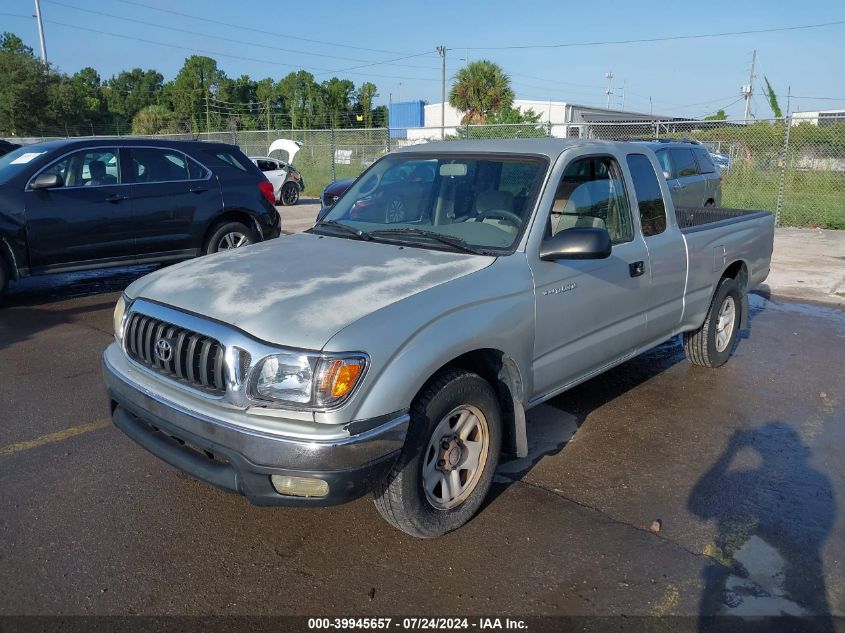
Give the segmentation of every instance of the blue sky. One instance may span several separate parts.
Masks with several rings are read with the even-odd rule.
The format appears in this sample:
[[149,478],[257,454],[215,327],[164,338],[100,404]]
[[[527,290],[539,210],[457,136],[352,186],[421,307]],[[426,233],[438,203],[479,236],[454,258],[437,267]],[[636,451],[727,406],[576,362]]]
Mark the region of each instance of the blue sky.
[[[104,78],[131,67],[155,68],[171,79],[191,52],[214,56],[227,75],[278,78],[303,67],[322,81],[334,75],[377,84],[380,101],[418,99],[440,101],[440,68],[435,46],[447,45],[447,78],[468,59],[488,58],[500,64],[511,77],[517,97],[605,105],[606,72],[614,72],[612,105],[619,108],[624,80],[627,110],[699,117],[725,106],[732,119],[742,115],[739,86],[748,81],[752,50],[757,49],[755,114],[761,119],[772,115],[760,89],[765,74],[780,95],[785,110],[787,89],[791,86],[791,109],[845,108],[845,75],[842,71],[845,24],[804,30],[663,42],[507,50],[482,50],[489,47],[609,41],[797,26],[845,20],[845,1],[713,0],[706,2],[539,1],[429,2],[268,1],[106,0],[41,0],[49,60],[70,74],[87,65],[96,68]],[[4,0],[0,6],[0,30],[12,30],[38,51],[36,20],[26,17],[33,13],[33,0]],[[215,23],[178,15],[174,12],[212,19]],[[368,65],[413,55],[390,64]]]

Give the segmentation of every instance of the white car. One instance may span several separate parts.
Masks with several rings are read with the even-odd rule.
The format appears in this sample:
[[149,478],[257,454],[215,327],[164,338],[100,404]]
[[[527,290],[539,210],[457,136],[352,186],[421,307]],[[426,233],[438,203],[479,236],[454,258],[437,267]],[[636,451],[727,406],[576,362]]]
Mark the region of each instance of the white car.
[[258,166],[272,184],[277,204],[288,206],[296,204],[305,185],[300,172],[286,162],[275,158],[250,156],[250,160]]

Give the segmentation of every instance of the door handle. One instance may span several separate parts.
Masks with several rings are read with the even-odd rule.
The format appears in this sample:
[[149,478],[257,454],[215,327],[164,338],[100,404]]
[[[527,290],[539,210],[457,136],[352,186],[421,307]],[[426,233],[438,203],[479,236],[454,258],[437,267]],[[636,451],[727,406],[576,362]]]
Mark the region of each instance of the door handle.
[[640,276],[644,274],[644,261],[637,261],[629,264],[629,271],[630,277],[635,277]]
[[105,200],[108,202],[115,203],[123,201],[128,199],[128,197],[124,195],[118,194],[113,194],[106,197]]
[[199,186],[195,186],[188,190],[192,193],[201,193],[206,191],[209,189],[206,187]]

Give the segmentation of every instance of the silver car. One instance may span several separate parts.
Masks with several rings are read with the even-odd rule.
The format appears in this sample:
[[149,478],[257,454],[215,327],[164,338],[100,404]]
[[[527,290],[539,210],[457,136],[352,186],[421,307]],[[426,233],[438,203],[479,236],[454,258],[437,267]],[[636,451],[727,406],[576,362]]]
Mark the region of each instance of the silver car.
[[654,151],[662,168],[670,190],[673,202],[676,207],[720,207],[722,195],[722,179],[720,171],[714,164],[707,149],[695,141],[654,141],[638,143],[648,147]]

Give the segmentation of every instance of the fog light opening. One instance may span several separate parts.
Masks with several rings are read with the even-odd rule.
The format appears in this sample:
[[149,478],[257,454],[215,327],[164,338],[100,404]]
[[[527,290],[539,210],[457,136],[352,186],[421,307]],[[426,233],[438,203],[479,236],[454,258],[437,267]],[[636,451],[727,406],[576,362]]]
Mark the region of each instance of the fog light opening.
[[273,475],[270,477],[273,488],[281,495],[303,497],[316,497],[318,498],[327,496],[329,492],[329,487],[328,482],[318,479],[293,476]]

